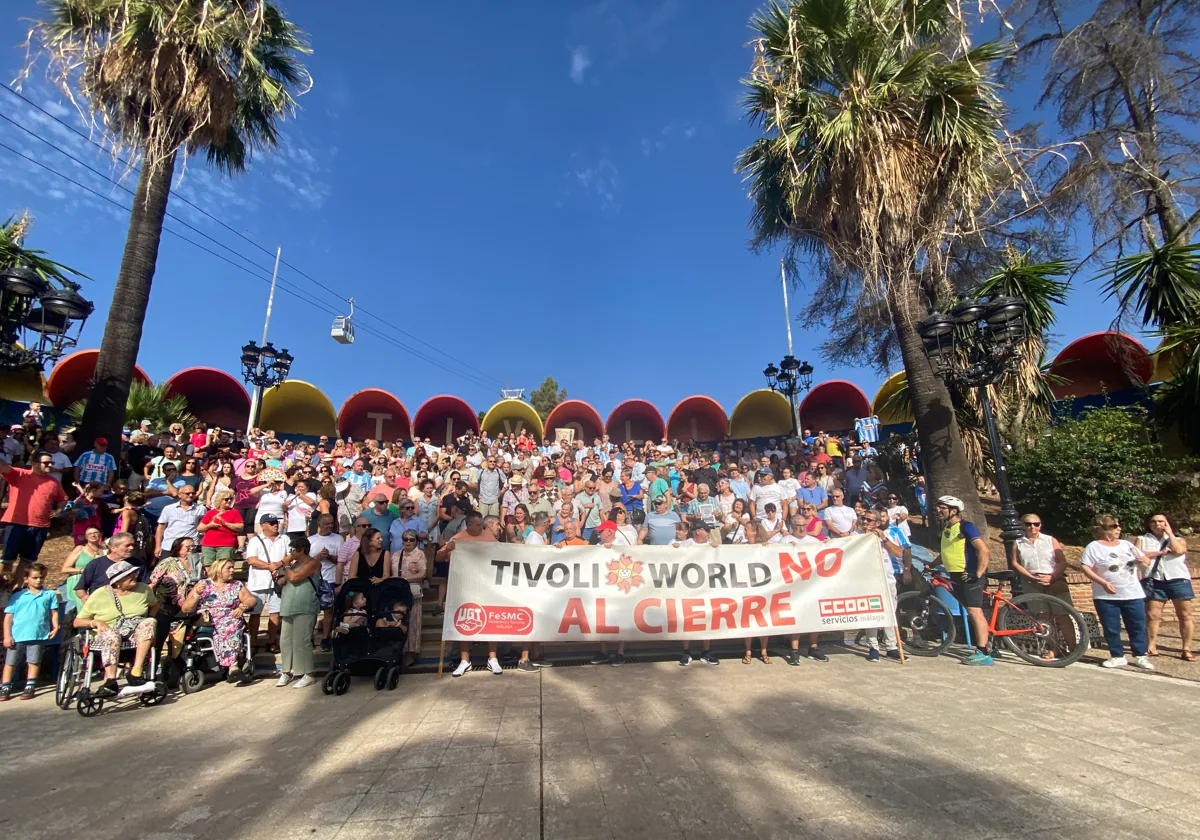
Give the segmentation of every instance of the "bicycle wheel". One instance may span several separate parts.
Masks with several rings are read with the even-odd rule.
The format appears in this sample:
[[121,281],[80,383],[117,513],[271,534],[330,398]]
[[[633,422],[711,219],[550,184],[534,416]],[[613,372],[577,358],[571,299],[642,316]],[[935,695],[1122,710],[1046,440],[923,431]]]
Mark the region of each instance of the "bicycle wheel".
[[931,593],[905,592],[897,600],[898,624],[901,640],[907,652],[920,656],[936,656],[941,654],[954,642],[956,630],[953,618],[948,608]]
[[1004,606],[997,618],[997,630],[1021,631],[1015,635],[1007,635],[999,637],[1006,648],[1028,663],[1043,667],[1065,667],[1081,658],[1090,646],[1090,638],[1084,618],[1070,603],[1054,596],[1030,592],[1013,598],[1010,605]]

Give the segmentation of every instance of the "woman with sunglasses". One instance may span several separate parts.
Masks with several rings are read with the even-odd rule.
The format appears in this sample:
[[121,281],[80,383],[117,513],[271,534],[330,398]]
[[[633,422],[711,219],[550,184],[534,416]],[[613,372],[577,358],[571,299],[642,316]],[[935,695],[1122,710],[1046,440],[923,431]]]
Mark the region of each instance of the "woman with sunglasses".
[[901,531],[907,539],[911,539],[911,529],[908,521],[909,511],[902,503],[898,493],[888,493],[886,497],[886,511],[889,522]]
[[401,537],[401,545],[398,550],[394,545],[391,555],[392,577],[402,577],[409,583],[413,598],[413,603],[409,613],[409,621],[408,634],[405,647],[405,654],[410,657],[406,665],[411,665],[420,655],[422,640],[422,621],[423,583],[431,579],[433,570],[415,532],[406,530]]
[[1140,548],[1121,538],[1121,525],[1115,517],[1103,515],[1096,518],[1093,529],[1095,540],[1086,547],[1080,560],[1083,574],[1092,581],[1093,601],[1111,657],[1100,664],[1104,667],[1115,668],[1130,664],[1125,655],[1121,637],[1122,621],[1130,639],[1134,665],[1145,670],[1155,670],[1148,656],[1148,640],[1144,602],[1145,594],[1139,581],[1137,568],[1149,569],[1151,561]]
[[194,489],[199,493],[200,487],[205,477],[200,471],[200,463],[198,459],[194,457],[188,457],[183,460],[182,468],[177,475],[177,481],[181,481]]
[[1188,543],[1177,536],[1167,516],[1159,512],[1145,518],[1146,532],[1139,540],[1140,547],[1153,564],[1144,574],[1142,583],[1147,596],[1148,655],[1157,656],[1157,633],[1163,611],[1168,600],[1172,603],[1179,624],[1182,647],[1181,659],[1193,662],[1197,660],[1191,649],[1194,625],[1191,601],[1195,598],[1187,559]]

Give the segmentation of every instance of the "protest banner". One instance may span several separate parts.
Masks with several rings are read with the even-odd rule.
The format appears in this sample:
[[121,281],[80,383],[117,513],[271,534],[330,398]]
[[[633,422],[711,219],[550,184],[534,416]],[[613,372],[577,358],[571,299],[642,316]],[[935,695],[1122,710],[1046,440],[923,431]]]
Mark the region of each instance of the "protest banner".
[[442,639],[454,641],[647,641],[736,638],[895,626],[895,606],[884,565],[886,561],[878,536],[860,535],[817,544],[737,546],[619,546],[540,547],[480,542],[461,542],[453,551]]

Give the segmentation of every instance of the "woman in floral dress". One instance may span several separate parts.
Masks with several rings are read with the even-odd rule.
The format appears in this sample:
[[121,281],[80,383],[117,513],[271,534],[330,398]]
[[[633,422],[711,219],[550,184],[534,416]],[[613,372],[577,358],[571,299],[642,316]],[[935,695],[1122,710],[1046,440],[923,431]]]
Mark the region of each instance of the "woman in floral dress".
[[218,558],[209,568],[209,578],[199,581],[190,591],[182,606],[184,612],[200,610],[207,612],[212,622],[214,652],[219,665],[228,669],[229,682],[248,681],[253,677],[253,665],[248,662],[244,674],[239,670],[238,661],[241,654],[245,625],[245,615],[249,614],[258,601],[241,582],[233,579],[233,562],[226,558]]
[[391,554],[392,576],[400,576],[409,582],[413,598],[413,603],[409,616],[408,635],[404,652],[412,657],[407,664],[414,662],[419,656],[421,649],[423,592],[422,581],[429,579],[432,571],[425,553],[419,546],[419,541],[415,532],[407,531],[402,534],[402,551],[393,550]]

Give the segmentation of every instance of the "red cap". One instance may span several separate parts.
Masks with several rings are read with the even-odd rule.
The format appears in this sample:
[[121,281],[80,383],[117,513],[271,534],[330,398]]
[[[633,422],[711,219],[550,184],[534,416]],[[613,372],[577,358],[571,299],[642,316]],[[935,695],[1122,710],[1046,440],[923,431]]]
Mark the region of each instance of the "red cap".
[[109,442],[106,437],[98,437],[94,439],[94,445],[103,445],[107,446]]
[[611,530],[615,532],[618,529],[615,523],[609,520],[605,520],[595,529],[598,531]]

